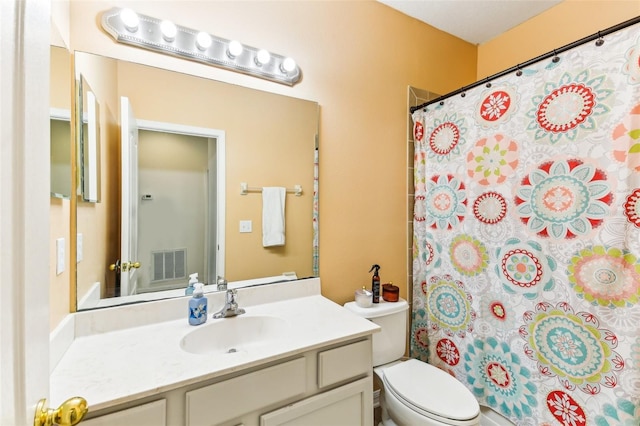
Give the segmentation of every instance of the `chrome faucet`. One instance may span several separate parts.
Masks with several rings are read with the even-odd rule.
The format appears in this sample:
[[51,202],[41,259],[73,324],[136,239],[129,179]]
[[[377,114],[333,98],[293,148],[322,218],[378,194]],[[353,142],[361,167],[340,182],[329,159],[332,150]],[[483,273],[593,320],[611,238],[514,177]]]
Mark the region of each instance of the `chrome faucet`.
[[228,285],[227,281],[224,277],[218,276],[217,279],[217,290],[220,291],[226,291],[227,289],[227,285]]
[[212,317],[213,319],[233,317],[239,315],[244,314],[245,310],[243,308],[239,308],[236,300],[237,290],[233,289],[228,289],[226,292],[226,299],[224,307],[218,312],[214,313]]

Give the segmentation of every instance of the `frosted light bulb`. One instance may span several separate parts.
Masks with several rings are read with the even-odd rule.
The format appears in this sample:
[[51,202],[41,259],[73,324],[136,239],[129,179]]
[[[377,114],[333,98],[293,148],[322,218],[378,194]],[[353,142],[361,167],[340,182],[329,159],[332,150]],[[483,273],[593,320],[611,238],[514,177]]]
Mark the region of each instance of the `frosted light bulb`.
[[270,61],[271,57],[270,53],[266,50],[262,49],[257,52],[256,61],[257,65],[260,66],[266,64]]
[[177,29],[176,25],[172,22],[168,20],[163,20],[160,24],[160,28],[164,39],[168,42],[172,42],[175,38],[177,33]]
[[232,59],[238,56],[242,53],[244,49],[241,43],[235,40],[231,40],[229,44],[227,52],[228,56]]
[[133,32],[137,31],[138,27],[139,21],[138,15],[131,9],[125,8],[120,11],[120,17],[125,27],[129,32]]
[[196,37],[196,44],[198,48],[198,49],[203,50],[203,51],[207,49],[211,46],[212,42],[211,36],[207,33],[203,32],[199,32]]
[[285,58],[281,66],[281,70],[286,73],[293,72],[296,68],[296,62],[292,58],[288,57],[286,58]]

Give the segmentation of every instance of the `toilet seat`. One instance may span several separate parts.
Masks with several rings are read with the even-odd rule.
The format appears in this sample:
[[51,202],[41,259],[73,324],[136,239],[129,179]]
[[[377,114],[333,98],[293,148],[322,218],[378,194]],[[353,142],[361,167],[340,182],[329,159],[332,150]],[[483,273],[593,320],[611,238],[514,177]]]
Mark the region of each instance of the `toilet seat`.
[[480,407],[473,395],[465,386],[452,376],[436,367],[418,360],[411,359],[384,369],[383,381],[386,390],[394,396],[407,407],[423,416],[430,418],[445,424],[463,425],[467,423],[472,424],[477,424],[477,419],[480,414]]

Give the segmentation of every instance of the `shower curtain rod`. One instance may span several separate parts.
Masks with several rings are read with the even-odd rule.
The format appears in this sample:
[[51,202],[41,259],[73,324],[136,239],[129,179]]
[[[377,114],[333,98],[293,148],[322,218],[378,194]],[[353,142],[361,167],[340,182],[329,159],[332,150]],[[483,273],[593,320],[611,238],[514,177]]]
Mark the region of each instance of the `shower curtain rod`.
[[586,37],[556,49],[527,61],[485,78],[469,85],[463,87],[417,106],[411,107],[410,110],[411,114],[420,109],[437,102],[441,102],[445,99],[464,92],[470,89],[486,83],[515,71],[519,71],[523,68],[551,57],[554,57],[561,53],[588,42],[598,39],[595,45],[600,46],[605,43],[602,37],[640,22],[640,16],[636,17]]

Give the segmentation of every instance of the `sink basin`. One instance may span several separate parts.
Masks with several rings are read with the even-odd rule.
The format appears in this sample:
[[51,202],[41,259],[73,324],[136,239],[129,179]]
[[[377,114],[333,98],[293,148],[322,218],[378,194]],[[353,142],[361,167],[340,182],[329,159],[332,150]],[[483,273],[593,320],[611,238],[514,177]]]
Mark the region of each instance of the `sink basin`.
[[245,353],[265,345],[270,344],[286,337],[289,326],[286,320],[275,316],[248,316],[242,315],[234,317],[219,319],[200,326],[183,337],[180,343],[180,347],[187,352],[198,354],[228,354]]

